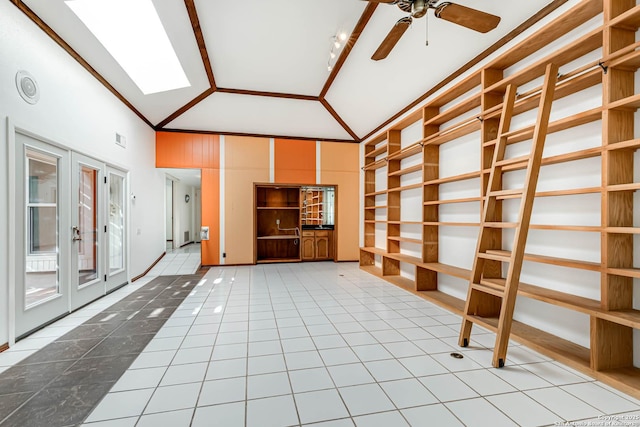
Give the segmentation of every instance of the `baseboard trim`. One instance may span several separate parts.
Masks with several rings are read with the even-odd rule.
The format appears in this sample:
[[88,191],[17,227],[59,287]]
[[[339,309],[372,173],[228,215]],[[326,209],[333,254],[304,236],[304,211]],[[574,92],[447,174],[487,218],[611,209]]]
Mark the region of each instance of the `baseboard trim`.
[[133,278],[132,278],[131,282],[134,282],[138,280],[143,277],[151,271],[166,254],[166,252],[163,252],[159,258],[154,261],[150,267],[141,274]]
[[183,243],[183,244],[179,246],[182,248],[183,248],[188,245],[193,245],[195,243],[192,239],[190,242]]
[[9,349],[9,344],[7,343],[0,345],[0,353],[1,353]]

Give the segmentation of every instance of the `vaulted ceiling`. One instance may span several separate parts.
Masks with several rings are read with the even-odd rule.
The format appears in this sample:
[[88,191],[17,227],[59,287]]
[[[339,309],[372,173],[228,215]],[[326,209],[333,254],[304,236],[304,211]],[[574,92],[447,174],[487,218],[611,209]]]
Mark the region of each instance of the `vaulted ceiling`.
[[[20,8],[86,67],[124,102],[155,129],[212,132],[226,134],[277,136],[329,140],[362,141],[475,61],[482,52],[490,52],[568,0],[529,0],[525,1],[461,0],[457,3],[500,16],[502,21],[494,31],[482,34],[434,17],[432,10],[424,18],[416,19],[388,57],[381,61],[370,60],[371,56],[396,21],[407,14],[394,5],[354,0],[153,0],[159,15],[191,84],[189,87],[148,95],[143,94],[118,64],[62,0],[9,0]],[[348,46],[340,50],[332,70],[328,70],[329,54],[334,37],[340,30],[349,34]]]

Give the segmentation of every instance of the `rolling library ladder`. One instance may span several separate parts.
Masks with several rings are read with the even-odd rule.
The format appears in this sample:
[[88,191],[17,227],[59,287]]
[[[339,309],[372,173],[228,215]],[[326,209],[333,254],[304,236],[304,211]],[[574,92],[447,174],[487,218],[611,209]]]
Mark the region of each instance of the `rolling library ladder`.
[[[473,322],[497,332],[492,363],[494,367],[502,367],[505,363],[522,264],[538,178],[558,73],[558,65],[548,64],[541,92],[536,123],[531,128],[510,131],[511,120],[514,112],[516,96],[516,87],[512,85],[507,86],[487,187],[486,196],[483,208],[475,257],[473,264],[460,334],[459,344],[464,347],[468,346]],[[532,144],[529,156],[505,159],[506,148],[512,135],[521,135],[527,132],[532,132]],[[503,189],[503,167],[515,164],[526,164],[526,174],[522,189]],[[516,222],[502,222],[502,200],[520,198],[518,217]],[[496,230],[514,228],[514,236],[511,250],[507,251],[502,248],[502,240]],[[507,263],[506,277],[502,277],[502,263]]]

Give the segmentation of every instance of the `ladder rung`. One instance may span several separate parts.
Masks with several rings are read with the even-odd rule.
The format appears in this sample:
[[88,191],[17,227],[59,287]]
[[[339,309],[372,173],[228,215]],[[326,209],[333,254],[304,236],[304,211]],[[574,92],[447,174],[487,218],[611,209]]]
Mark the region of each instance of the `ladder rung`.
[[498,190],[489,192],[488,195],[489,197],[504,198],[513,198],[522,196],[523,192],[523,189],[512,189],[508,190]]
[[497,326],[498,322],[496,318],[483,318],[479,316],[471,315],[464,316],[465,320],[469,321],[485,328],[493,332],[497,332]]
[[514,228],[518,227],[518,223],[508,222],[486,222],[482,224],[483,227],[490,228]]
[[509,131],[502,134],[501,136],[504,137],[508,138],[519,135],[525,137],[523,136],[528,136],[531,135],[532,137],[536,126],[534,124],[523,128]]
[[505,262],[510,262],[510,253],[505,254],[499,253],[494,253],[499,251],[488,251],[485,253],[478,253],[477,256],[484,259]]
[[527,164],[529,160],[529,156],[524,156],[520,157],[507,159],[504,159],[496,162],[495,166],[497,167],[501,167],[511,165]]
[[504,295],[504,290],[496,286],[490,284],[486,284],[483,280],[480,284],[474,283],[470,286],[473,291],[477,291],[493,295],[494,296],[502,298]]

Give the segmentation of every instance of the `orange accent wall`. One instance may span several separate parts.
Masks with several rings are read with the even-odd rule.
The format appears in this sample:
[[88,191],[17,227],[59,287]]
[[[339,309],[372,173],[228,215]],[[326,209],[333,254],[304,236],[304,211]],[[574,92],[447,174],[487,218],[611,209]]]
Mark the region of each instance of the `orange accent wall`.
[[201,189],[202,199],[202,212],[201,221],[203,226],[209,226],[210,241],[202,241],[202,265],[215,265],[219,264],[220,243],[219,239],[220,233],[220,144],[218,135],[210,135],[186,133],[156,132],[156,167],[163,168],[202,168]]
[[312,141],[281,139],[275,139],[274,144],[274,177],[275,183],[316,184],[316,142]]
[[210,168],[219,169],[220,160],[219,135],[194,134],[190,133],[156,132],[156,167],[175,168]]

